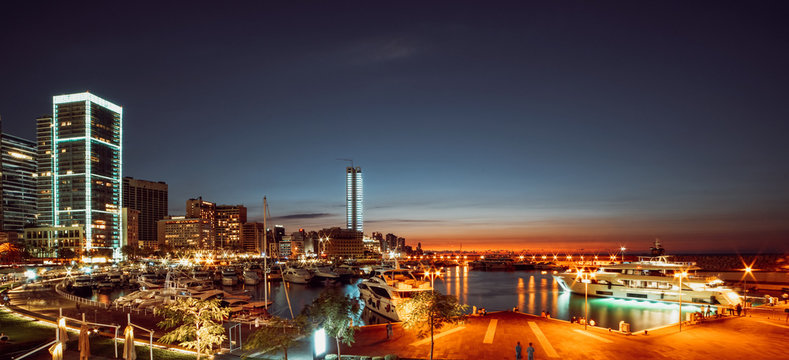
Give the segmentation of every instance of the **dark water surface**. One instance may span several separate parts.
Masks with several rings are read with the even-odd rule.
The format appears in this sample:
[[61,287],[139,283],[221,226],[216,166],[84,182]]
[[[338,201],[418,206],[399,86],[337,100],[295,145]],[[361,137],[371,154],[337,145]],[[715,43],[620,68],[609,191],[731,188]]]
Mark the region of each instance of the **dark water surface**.
[[[550,313],[552,317],[567,320],[574,316],[582,318],[584,311],[584,296],[560,291],[559,287],[550,274],[543,274],[539,271],[490,272],[471,270],[465,267],[454,267],[445,270],[444,276],[435,280],[436,290],[446,294],[456,295],[461,303],[480,308],[486,308],[488,312],[511,309],[516,307],[522,312],[539,315],[544,311]],[[595,321],[598,326],[617,329],[620,321],[630,322],[632,331],[642,330],[677,322],[679,318],[679,304],[655,302],[589,297],[589,318]],[[293,313],[297,314],[323,291],[327,289],[358,297],[359,293],[356,285],[360,280],[355,280],[351,283],[309,285],[287,284],[290,303]],[[269,299],[275,301],[270,309],[272,314],[290,317],[290,312],[283,282],[269,283]],[[256,286],[238,286],[234,288],[225,287],[226,292],[244,290],[256,300],[264,300],[263,283]],[[109,303],[114,299],[132,291],[127,289],[116,289],[110,292],[94,293],[90,297],[95,300]],[[366,309],[362,315],[362,323],[367,324],[385,323],[386,320]],[[701,311],[700,307],[683,305],[682,314]]]

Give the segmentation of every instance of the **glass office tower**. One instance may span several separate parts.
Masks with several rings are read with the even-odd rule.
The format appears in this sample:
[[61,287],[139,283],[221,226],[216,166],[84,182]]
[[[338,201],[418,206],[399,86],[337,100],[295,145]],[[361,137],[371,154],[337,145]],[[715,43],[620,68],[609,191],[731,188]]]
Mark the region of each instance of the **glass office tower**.
[[36,205],[37,211],[37,226],[50,226],[53,224],[52,219],[52,161],[53,157],[52,152],[52,133],[53,127],[51,115],[46,115],[36,118],[37,125],[36,129],[37,137],[37,174],[36,181],[37,201]]
[[35,224],[36,206],[36,146],[35,142],[12,135],[1,133],[0,148],[2,149],[0,173],[2,173],[2,230],[22,233],[24,226]]
[[347,167],[346,172],[346,201],[347,223],[347,228],[362,232],[363,232],[363,187],[362,172],[360,167]]
[[85,225],[85,242],[82,255],[121,257],[120,251],[122,228],[121,214],[122,194],[122,147],[122,108],[90,93],[84,93],[53,96],[53,177],[53,222],[55,226]]

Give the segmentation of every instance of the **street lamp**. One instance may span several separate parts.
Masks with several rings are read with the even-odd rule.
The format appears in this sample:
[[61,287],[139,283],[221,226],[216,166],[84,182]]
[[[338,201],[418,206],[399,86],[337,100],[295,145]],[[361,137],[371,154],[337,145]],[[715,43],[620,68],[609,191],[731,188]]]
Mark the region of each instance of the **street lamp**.
[[679,293],[679,330],[681,333],[682,317],[682,311],[681,313],[682,305],[682,279],[687,276],[687,272],[682,271],[684,272],[675,272],[673,277],[677,277],[679,280],[679,289],[678,287]]
[[624,261],[625,251],[626,249],[623,245],[620,249],[621,250],[622,258],[622,262],[624,265]]
[[431,281],[431,291],[435,292],[434,291],[434,282],[435,278],[440,276],[441,274],[441,269],[437,269],[439,270],[431,271],[429,270],[424,273],[424,276],[429,277]]
[[584,270],[579,270],[578,278],[581,278],[581,282],[585,284],[585,308],[584,327],[585,331],[587,329],[587,325],[589,322],[588,309],[589,311],[588,302],[588,284],[591,283],[591,279],[595,278],[595,273],[591,272],[584,272]]
[[747,285],[747,278],[752,272],[752,268],[749,266],[744,269],[745,272],[744,277],[744,299],[743,314],[745,314],[747,306],[747,290],[748,292]]

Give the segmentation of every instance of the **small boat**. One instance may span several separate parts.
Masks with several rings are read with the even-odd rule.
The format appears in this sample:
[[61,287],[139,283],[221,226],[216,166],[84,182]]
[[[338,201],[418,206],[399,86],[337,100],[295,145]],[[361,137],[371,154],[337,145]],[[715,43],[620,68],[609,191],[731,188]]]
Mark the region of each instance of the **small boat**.
[[109,280],[115,285],[119,285],[123,280],[123,275],[119,272],[113,272],[109,274]]
[[104,290],[106,290],[111,289],[115,287],[115,283],[114,283],[108,279],[105,278],[105,279],[99,281],[98,284],[98,288]]
[[327,280],[335,280],[339,278],[339,275],[333,271],[331,269],[329,266],[314,266],[308,269],[312,273],[314,277]]
[[73,286],[74,289],[80,289],[78,290],[86,289],[90,289],[92,285],[92,281],[90,276],[88,275],[81,275],[83,276],[78,276],[75,280]]
[[282,273],[280,269],[278,268],[270,268],[266,275],[269,282],[270,281],[282,281]]
[[260,282],[260,278],[258,275],[257,271],[251,270],[245,270],[243,274],[244,278],[244,283],[247,285],[256,285]]
[[313,276],[308,270],[299,268],[289,268],[284,271],[282,276],[285,281],[298,284],[307,284],[312,280]]
[[229,268],[222,271],[222,285],[225,286],[233,286],[237,284],[238,282],[238,276],[235,270],[236,269]]

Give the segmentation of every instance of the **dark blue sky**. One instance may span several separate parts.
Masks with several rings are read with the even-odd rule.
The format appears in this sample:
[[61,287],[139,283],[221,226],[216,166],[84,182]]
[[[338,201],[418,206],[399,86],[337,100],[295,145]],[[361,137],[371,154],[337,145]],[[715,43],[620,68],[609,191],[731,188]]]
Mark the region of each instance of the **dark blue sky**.
[[782,1],[746,2],[483,2],[367,2],[320,1],[235,4],[134,2],[3,4],[0,8],[0,108],[4,131],[33,139],[35,116],[51,111],[51,95],[88,90],[124,107],[124,175],[169,183],[171,213],[182,214],[185,200],[200,195],[213,202],[247,204],[251,217],[259,217],[262,195],[268,195],[273,216],[290,229],[344,226],[344,158],[353,158],[365,173],[366,231],[393,232],[432,247],[464,248],[609,249],[624,243],[644,250],[655,236],[676,250],[785,251],[789,242],[789,29],[789,4]]

